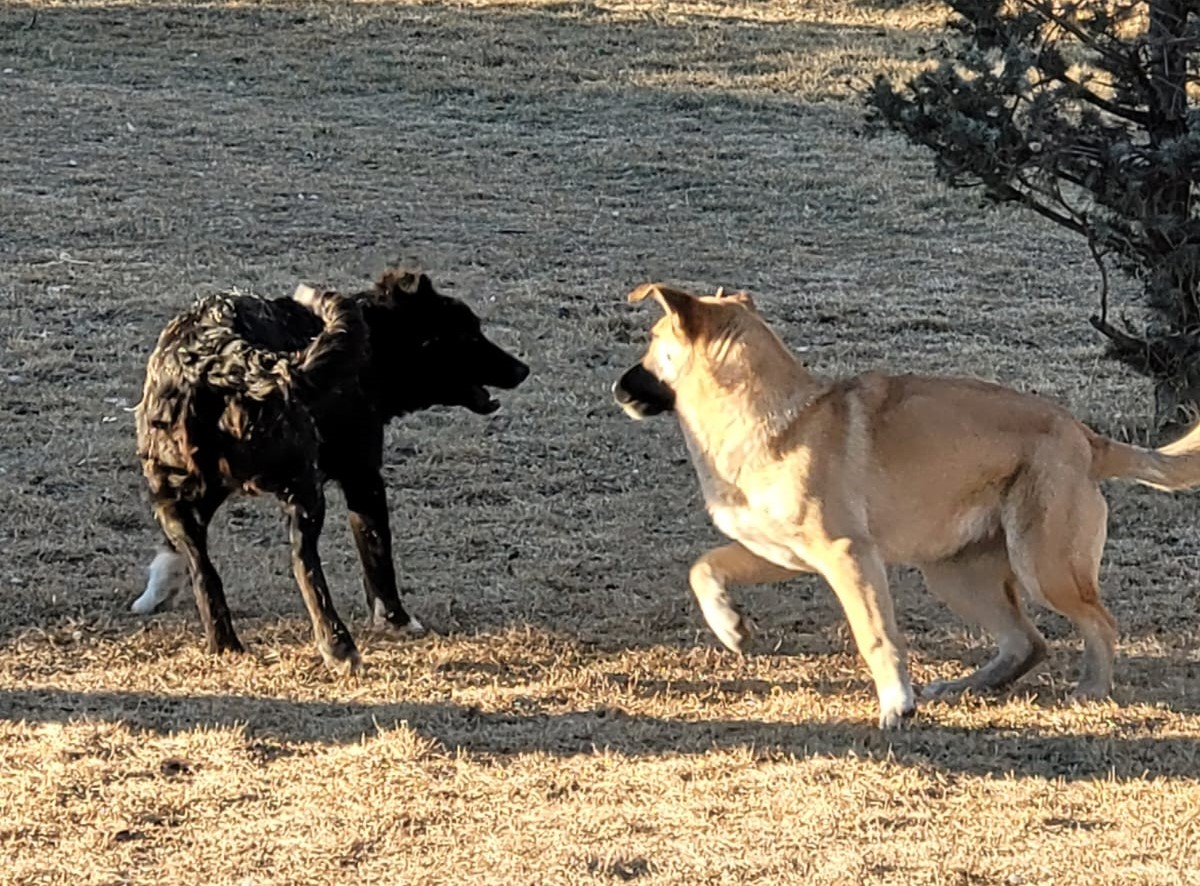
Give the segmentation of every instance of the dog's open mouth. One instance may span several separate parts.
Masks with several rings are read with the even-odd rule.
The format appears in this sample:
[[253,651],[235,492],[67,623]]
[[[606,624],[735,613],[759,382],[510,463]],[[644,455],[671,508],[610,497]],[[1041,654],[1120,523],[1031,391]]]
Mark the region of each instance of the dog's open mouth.
[[469,389],[465,406],[472,411],[478,414],[491,414],[500,408],[500,402],[491,396],[485,387],[477,384]]

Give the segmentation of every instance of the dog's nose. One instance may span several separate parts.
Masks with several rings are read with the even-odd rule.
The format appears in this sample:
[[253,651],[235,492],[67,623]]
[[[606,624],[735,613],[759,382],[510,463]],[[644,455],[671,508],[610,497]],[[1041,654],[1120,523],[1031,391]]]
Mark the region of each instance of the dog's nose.
[[530,367],[523,362],[517,361],[513,372],[514,386],[521,384],[530,374]]

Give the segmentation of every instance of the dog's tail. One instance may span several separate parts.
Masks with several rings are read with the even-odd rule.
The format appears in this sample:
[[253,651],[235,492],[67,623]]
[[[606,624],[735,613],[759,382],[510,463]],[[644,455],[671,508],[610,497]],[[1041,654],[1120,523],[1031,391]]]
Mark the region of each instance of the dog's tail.
[[1200,486],[1200,423],[1197,423],[1179,440],[1157,449],[1148,449],[1118,442],[1099,435],[1092,435],[1091,442],[1093,456],[1092,475],[1097,479],[1128,479],[1163,491],[1176,491]]
[[369,342],[367,326],[357,301],[333,291],[319,291],[302,284],[295,291],[293,298],[313,312],[324,324],[323,329],[297,357],[294,363],[294,374],[311,388],[318,390],[329,388],[335,379],[356,373],[367,358]]

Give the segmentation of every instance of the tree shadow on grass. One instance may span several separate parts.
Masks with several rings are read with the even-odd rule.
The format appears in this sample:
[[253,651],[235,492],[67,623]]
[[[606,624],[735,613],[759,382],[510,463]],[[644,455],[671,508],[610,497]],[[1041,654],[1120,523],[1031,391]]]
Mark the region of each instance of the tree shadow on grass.
[[994,728],[948,728],[922,720],[901,731],[882,734],[869,725],[834,722],[771,722],[751,720],[686,720],[633,715],[609,708],[561,713],[530,711],[496,713],[450,703],[371,703],[304,701],[234,695],[167,696],[138,692],[80,692],[54,689],[0,690],[0,719],[57,724],[89,719],[121,724],[133,731],[166,734],[201,728],[244,728],[250,738],[331,745],[357,742],[379,730],[404,725],[452,752],[500,756],[537,752],[562,757],[593,754],[604,750],[629,756],[699,754],[715,749],[748,749],[766,755],[892,757],[898,762],[966,775],[1007,775],[1065,779],[1171,777],[1196,777],[1200,772],[1200,742],[1193,738],[1108,735],[1062,735]]

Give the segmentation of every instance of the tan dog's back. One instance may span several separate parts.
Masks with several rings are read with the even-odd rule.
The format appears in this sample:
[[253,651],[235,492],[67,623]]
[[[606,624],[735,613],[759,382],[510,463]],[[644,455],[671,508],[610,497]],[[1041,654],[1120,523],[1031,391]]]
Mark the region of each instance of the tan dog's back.
[[867,441],[861,463],[852,469],[861,485],[854,492],[864,500],[876,542],[887,562],[916,565],[946,558],[970,543],[985,539],[1001,528],[1004,507],[1020,476],[1035,472],[1081,481],[1087,478],[1091,463],[1090,432],[1066,411],[1046,400],[991,384],[968,379],[868,375],[846,393],[861,400]]

